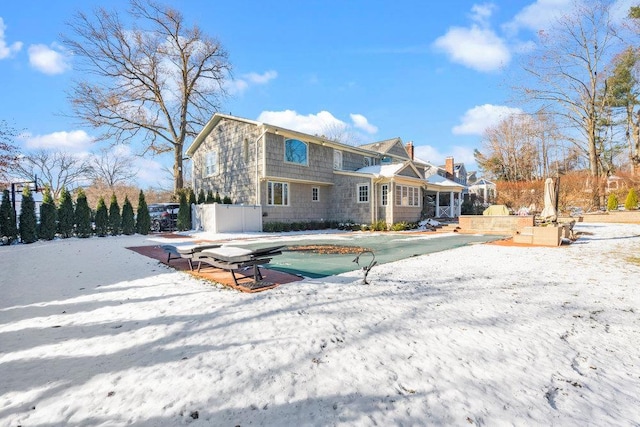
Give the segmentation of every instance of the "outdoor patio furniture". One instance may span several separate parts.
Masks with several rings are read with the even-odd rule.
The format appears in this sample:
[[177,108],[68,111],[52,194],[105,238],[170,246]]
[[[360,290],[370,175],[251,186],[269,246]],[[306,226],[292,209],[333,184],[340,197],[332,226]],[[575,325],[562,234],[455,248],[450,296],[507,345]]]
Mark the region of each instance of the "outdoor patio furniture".
[[192,262],[194,254],[207,249],[219,248],[222,244],[189,244],[175,245],[165,244],[160,247],[168,253],[167,264],[173,259],[183,258],[187,259],[189,264],[190,270],[193,270],[193,264]]
[[217,248],[207,249],[194,253],[192,260],[198,262],[198,272],[200,270],[202,263],[211,265],[211,266],[229,271],[232,275],[235,285],[239,286],[238,280],[235,273],[238,270],[253,268],[253,283],[249,286],[264,286],[268,284],[262,282],[263,278],[260,272],[259,266],[270,262],[273,257],[282,253],[283,246],[276,246],[256,249],[228,246],[222,246]]

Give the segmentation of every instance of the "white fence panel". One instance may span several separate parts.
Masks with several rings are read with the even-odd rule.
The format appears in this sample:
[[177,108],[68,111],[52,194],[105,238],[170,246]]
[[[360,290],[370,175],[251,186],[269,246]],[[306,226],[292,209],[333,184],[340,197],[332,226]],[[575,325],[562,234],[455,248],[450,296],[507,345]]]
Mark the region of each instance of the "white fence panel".
[[208,204],[192,205],[193,229],[216,233],[235,232],[262,232],[262,210],[261,206],[252,206],[221,204],[216,203]]

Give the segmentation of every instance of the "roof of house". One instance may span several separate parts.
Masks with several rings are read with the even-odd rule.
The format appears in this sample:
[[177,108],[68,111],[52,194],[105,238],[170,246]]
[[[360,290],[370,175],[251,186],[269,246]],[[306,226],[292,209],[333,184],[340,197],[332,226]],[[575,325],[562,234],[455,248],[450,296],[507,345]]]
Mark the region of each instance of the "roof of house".
[[464,188],[465,186],[450,180],[437,174],[433,174],[427,178],[427,183],[446,188]]

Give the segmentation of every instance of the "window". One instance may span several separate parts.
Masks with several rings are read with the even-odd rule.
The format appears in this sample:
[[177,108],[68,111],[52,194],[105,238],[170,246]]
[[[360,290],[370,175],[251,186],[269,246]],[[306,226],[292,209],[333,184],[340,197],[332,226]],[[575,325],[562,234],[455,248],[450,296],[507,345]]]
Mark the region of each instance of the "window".
[[357,188],[358,198],[358,203],[365,203],[369,202],[369,185],[367,184],[358,184]]
[[388,204],[388,184],[383,184],[381,187],[381,205],[383,206],[387,206]]
[[285,162],[293,163],[303,165],[308,165],[308,147],[306,143],[299,140],[293,139],[285,140]]
[[371,157],[364,157],[363,160],[363,166],[366,167],[370,166],[372,165],[372,161]]
[[333,168],[335,170],[342,170],[343,160],[343,155],[341,151],[337,150],[334,149],[334,153]]
[[278,182],[273,182],[269,181],[267,187],[267,205],[272,205],[289,206],[289,194],[288,183]]
[[420,206],[420,191],[419,187],[413,187],[407,186],[397,185],[395,195],[395,204],[398,206]]
[[312,187],[312,201],[317,202],[319,201],[319,187]]
[[205,160],[204,176],[207,177],[219,174],[218,173],[218,154],[217,150],[213,150],[206,153]]
[[243,142],[243,158],[245,163],[247,163],[249,160],[249,141],[246,137]]

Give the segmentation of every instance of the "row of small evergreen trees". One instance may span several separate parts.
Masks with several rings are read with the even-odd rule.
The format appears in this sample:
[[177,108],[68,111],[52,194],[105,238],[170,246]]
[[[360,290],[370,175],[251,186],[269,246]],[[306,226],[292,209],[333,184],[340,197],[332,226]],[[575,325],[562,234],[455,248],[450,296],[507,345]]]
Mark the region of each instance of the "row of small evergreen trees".
[[[625,210],[633,210],[638,209],[638,197],[636,192],[634,188],[631,188],[628,193],[624,203]],[[618,198],[616,194],[612,192],[608,197],[607,206],[607,210],[612,211],[618,209],[619,202]]]
[[[17,240],[18,236],[23,243],[32,243],[39,239],[51,240],[58,236],[62,238],[76,237],[85,238],[93,235],[102,236],[123,234],[128,235],[136,233],[144,235],[148,234],[151,226],[151,221],[143,190],[140,191],[136,216],[130,202],[126,196],[121,210],[114,193],[111,197],[108,208],[103,197],[99,199],[95,212],[92,212],[88,205],[86,195],[82,189],[78,190],[75,204],[73,203],[71,195],[66,189],[62,190],[58,207],[55,203],[49,188],[44,188],[43,201],[40,207],[40,221],[38,225],[35,209],[35,202],[29,188],[23,190],[20,213],[18,222],[10,202],[9,191],[5,189],[0,207],[0,237],[5,245]],[[232,204],[231,198],[227,196],[223,198],[216,192],[200,190],[197,198],[192,189],[186,189],[180,192],[179,199],[180,204],[176,226],[179,231],[191,230],[192,225],[191,204],[214,203]]]
[[2,201],[0,205],[0,235],[5,245],[17,240],[18,236],[23,243],[32,243],[39,239],[46,240],[51,240],[58,236],[62,238],[68,238],[73,236],[84,238],[94,235],[101,236],[125,234],[130,235],[137,233],[145,235],[150,231],[151,221],[143,191],[139,193],[137,215],[134,215],[134,209],[126,196],[121,210],[116,197],[114,193],[111,197],[108,209],[103,196],[99,200],[94,214],[89,207],[86,196],[82,189],[78,190],[75,204],[73,203],[71,195],[66,189],[62,190],[58,206],[55,204],[49,188],[45,188],[43,195],[43,201],[40,207],[40,220],[38,224],[35,208],[35,203],[30,189],[26,186],[23,191],[18,225],[17,227],[15,213],[10,203],[9,191],[4,189]]

